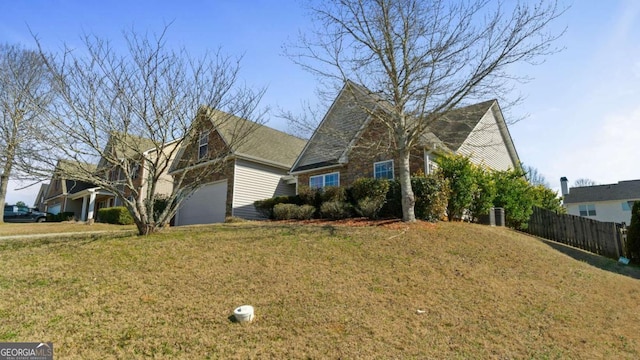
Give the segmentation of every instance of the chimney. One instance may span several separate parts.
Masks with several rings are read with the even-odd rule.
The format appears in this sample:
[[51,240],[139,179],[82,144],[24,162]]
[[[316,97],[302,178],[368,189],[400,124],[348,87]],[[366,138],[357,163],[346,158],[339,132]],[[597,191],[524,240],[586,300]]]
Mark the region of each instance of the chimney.
[[568,181],[569,180],[565,177],[561,177],[560,181],[561,183],[561,192],[562,196],[565,196],[569,194]]

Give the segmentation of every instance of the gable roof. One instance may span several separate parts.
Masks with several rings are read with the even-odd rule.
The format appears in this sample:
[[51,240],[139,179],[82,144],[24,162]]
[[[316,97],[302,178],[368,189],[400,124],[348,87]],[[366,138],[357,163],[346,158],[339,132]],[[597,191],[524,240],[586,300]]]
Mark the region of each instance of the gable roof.
[[[109,153],[113,151],[116,158],[121,159],[132,159],[137,155],[141,154],[146,151],[155,148],[156,144],[152,141],[153,140],[126,133],[112,132],[105,146],[104,153]],[[98,168],[106,165],[104,160],[102,157],[98,164]]]
[[482,118],[490,109],[496,100],[489,100],[480,103],[454,109],[439,117],[428,126],[432,129],[447,147],[453,151],[457,151],[478,124]]
[[[258,123],[215,109],[203,107],[201,110],[225,143],[231,147],[232,155],[282,168],[289,169],[305,145],[307,141],[294,136]],[[184,142],[173,163],[170,172],[176,171],[185,149],[189,144]],[[191,132],[195,128],[192,124]]]
[[610,184],[589,186],[569,188],[569,194],[564,196],[564,204],[577,203],[622,200],[631,200],[640,199],[640,180],[630,180],[628,181],[621,181],[616,184]]
[[[320,123],[304,149],[294,164],[291,171],[296,172],[340,164],[357,137],[370,122],[370,115],[361,108],[364,106],[371,111],[378,108],[384,111],[390,105],[387,101],[360,85],[347,81]],[[452,110],[432,122],[429,126],[429,130],[422,135],[421,144],[435,146],[446,151],[457,151],[476,127],[486,113],[493,109],[502,136],[511,157],[518,165],[519,159],[496,99]]]
[[377,104],[377,99],[372,98],[364,87],[348,81],[343,87],[309,140],[292,167],[292,171],[302,171],[307,169],[338,164],[340,159],[356,137],[369,122],[369,115],[360,107],[365,107],[372,112]]

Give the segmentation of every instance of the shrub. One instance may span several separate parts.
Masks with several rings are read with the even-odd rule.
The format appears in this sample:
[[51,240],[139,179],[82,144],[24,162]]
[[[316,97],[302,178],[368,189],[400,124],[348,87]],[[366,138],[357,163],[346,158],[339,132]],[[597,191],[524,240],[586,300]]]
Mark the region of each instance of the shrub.
[[343,202],[347,200],[346,191],[345,187],[333,186],[327,186],[320,191],[321,197],[321,202],[334,202],[339,201]]
[[300,205],[298,208],[298,214],[296,218],[302,220],[308,220],[313,218],[316,212],[316,208],[310,205]]
[[275,219],[274,212],[274,207],[278,204],[288,203],[293,204],[299,204],[301,199],[297,196],[277,196],[277,197],[255,201],[254,206],[259,213],[265,217],[271,219]]
[[632,212],[630,224],[627,230],[627,254],[630,258],[632,260],[637,263],[640,262],[640,201],[635,201],[632,208]]
[[385,179],[364,178],[360,178],[355,180],[349,189],[350,196],[354,204],[357,204],[360,200],[367,199],[380,199],[384,201],[389,190],[390,186],[389,181]]
[[300,205],[309,205],[313,206],[317,208],[321,205],[322,201],[322,189],[313,189],[307,186],[301,186],[298,190],[298,194],[300,201]]
[[401,191],[400,183],[396,180],[388,180],[387,182],[389,187],[385,198],[385,202],[380,212],[380,217],[398,218],[402,218]]
[[351,216],[351,212],[352,206],[344,201],[330,201],[322,203],[320,210],[320,214],[324,217],[333,220],[338,220],[347,218]]
[[529,219],[533,211],[533,207],[535,199],[532,188],[524,176],[522,171],[509,170],[505,171],[494,172],[493,176],[496,187],[496,196],[494,200],[494,206],[504,208],[505,214],[506,225],[519,230],[527,230]]
[[448,201],[449,193],[448,181],[440,175],[433,174],[426,176],[415,176],[411,178],[412,186],[416,200],[414,209],[416,218],[431,221],[437,221],[443,218],[446,213]]
[[447,213],[449,221],[456,220],[461,220],[466,211],[472,206],[473,198],[477,186],[475,180],[474,167],[469,158],[464,156],[454,155],[438,157],[437,161],[438,165],[438,172],[445,178],[449,180],[450,191],[447,208]]
[[287,203],[281,203],[275,205],[273,211],[275,219],[280,220],[287,220],[292,219],[307,220],[313,218],[316,211],[315,207],[308,205],[298,205]]
[[361,216],[371,219],[376,219],[385,203],[385,198],[375,198],[365,197],[365,198],[358,200],[354,210]]
[[105,223],[124,225],[130,225],[134,223],[133,219],[130,213],[126,207],[112,207],[108,208],[103,208],[98,210],[98,214],[97,221]]
[[273,208],[273,217],[277,220],[286,220],[293,219],[296,217],[298,205],[286,203],[278,203]]
[[469,215],[472,221],[477,222],[481,215],[488,215],[492,207],[496,194],[496,187],[491,172],[479,166],[474,166],[473,172],[475,187],[472,197],[472,201],[469,209]]
[[70,221],[75,219],[75,213],[73,212],[63,212],[56,214],[52,214],[48,213],[46,217],[47,218],[46,222],[55,222]]

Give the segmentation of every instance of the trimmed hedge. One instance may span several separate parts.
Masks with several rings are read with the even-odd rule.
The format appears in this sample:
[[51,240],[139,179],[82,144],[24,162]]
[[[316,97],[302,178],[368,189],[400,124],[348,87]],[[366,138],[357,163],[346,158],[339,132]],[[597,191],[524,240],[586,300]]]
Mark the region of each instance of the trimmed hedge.
[[310,205],[298,205],[287,203],[281,203],[275,205],[273,209],[274,218],[278,220],[287,220],[291,219],[306,220],[313,218],[316,208]]
[[108,208],[103,208],[98,210],[98,214],[97,221],[105,223],[124,225],[130,225],[134,223],[134,221],[131,215],[126,207],[112,207]]
[[75,213],[73,212],[60,212],[62,213],[55,214],[47,213],[46,220],[48,222],[58,222],[74,220],[75,218]]
[[274,207],[279,204],[293,204],[298,205],[303,204],[299,196],[277,196],[277,197],[255,201],[254,206],[259,213],[265,217],[271,219],[275,219]]

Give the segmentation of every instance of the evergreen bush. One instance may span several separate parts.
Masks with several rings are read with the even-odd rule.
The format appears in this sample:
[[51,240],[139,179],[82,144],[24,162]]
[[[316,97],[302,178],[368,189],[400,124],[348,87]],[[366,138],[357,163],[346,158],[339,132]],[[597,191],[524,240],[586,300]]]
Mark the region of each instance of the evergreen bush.
[[97,221],[105,223],[124,225],[130,225],[135,223],[129,211],[126,207],[111,207],[109,208],[103,208],[98,210],[98,214]]
[[627,254],[631,260],[632,260],[636,263],[640,263],[640,201],[635,201],[632,208],[632,212],[630,224],[627,230]]

